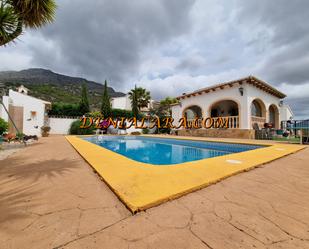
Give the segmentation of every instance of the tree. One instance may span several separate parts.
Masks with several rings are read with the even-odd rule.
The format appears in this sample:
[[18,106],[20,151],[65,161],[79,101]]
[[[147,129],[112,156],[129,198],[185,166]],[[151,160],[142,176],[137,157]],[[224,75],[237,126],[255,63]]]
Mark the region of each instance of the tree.
[[160,101],[160,105],[159,108],[161,112],[165,112],[167,114],[171,115],[171,105],[174,104],[178,103],[178,100],[176,98],[166,97],[166,98]]
[[84,84],[82,85],[81,94],[81,99],[79,105],[79,111],[83,114],[88,113],[90,111],[89,104],[88,96],[88,92],[86,84]]
[[[134,86],[136,87],[129,92],[129,97],[131,101],[132,111],[133,109],[133,100],[136,101],[136,103],[138,110],[141,110],[141,108],[146,107],[148,107],[149,101],[150,103],[151,95],[150,97],[150,92],[145,89],[141,87],[138,87]],[[134,97],[137,98],[134,100],[133,96]]]
[[110,117],[112,110],[111,111],[110,97],[108,93],[107,82],[105,79],[104,88],[102,99],[101,111],[103,116],[103,117],[108,118],[106,117]]
[[0,46],[4,45],[14,40],[22,34],[24,28],[39,28],[53,21],[55,15],[56,5],[55,0],[0,0]]
[[135,88],[131,90],[130,94],[129,92],[129,97],[131,100],[131,106],[134,117],[137,117],[139,113],[138,102],[137,92],[137,88],[135,84]]

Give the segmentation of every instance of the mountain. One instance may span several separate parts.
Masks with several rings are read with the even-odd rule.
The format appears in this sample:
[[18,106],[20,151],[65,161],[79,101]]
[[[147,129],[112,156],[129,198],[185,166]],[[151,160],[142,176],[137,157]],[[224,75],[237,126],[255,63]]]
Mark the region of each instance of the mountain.
[[[30,90],[29,95],[49,101],[53,102],[74,103],[78,103],[80,98],[82,84],[86,84],[88,88],[90,104],[93,109],[99,109],[103,92],[103,85],[83,78],[67,76],[53,72],[54,71],[38,68],[29,69],[18,71],[4,71],[0,72],[0,82],[4,83],[6,90],[10,88],[13,89],[22,84]],[[108,87],[109,96],[114,97],[124,96],[125,94],[120,92],[116,92],[112,87]]]

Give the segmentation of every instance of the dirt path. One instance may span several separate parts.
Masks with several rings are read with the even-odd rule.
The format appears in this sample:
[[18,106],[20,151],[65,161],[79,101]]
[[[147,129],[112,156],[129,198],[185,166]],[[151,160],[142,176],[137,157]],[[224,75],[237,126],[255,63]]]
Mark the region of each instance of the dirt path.
[[194,249],[205,248],[219,249],[224,248],[309,248],[309,148],[256,169],[227,179],[217,184],[133,216],[68,143],[64,137],[50,137],[26,148],[6,159],[0,161],[0,248],[41,248],[105,248],[152,248],[156,249],[173,248],[190,248]]

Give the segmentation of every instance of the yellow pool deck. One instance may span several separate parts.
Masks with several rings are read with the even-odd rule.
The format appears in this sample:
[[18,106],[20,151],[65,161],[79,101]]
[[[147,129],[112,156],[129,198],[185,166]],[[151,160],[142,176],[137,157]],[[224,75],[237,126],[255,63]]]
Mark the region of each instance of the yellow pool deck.
[[[267,147],[257,149],[249,151],[189,162],[168,166],[159,166],[138,162],[82,139],[75,136],[66,136],[66,138],[78,152],[93,168],[102,178],[126,206],[134,213],[152,207],[168,200],[177,198],[185,194],[205,187],[235,174],[252,169],[259,166],[305,148],[305,146],[279,143],[264,143],[253,141],[240,142],[239,140],[232,140],[224,139],[224,142],[233,142],[248,144],[267,145]],[[219,139],[196,138],[165,136],[161,136],[165,138],[182,139],[186,139],[202,141],[210,141],[223,142]]]

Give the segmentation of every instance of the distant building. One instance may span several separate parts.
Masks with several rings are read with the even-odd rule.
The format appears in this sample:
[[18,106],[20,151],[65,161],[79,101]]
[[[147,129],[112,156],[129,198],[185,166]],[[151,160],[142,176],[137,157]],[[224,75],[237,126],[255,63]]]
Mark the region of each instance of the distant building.
[[177,120],[185,115],[189,121],[194,120],[196,117],[201,118],[213,117],[211,118],[226,117],[229,121],[229,129],[218,129],[180,130],[178,134],[187,135],[244,138],[254,138],[254,133],[253,128],[263,128],[265,123],[271,123],[274,128],[279,129],[281,121],[288,120],[293,117],[293,113],[291,109],[288,105],[282,102],[286,95],[265,82],[253,76],[250,76],[242,79],[226,82],[208,87],[178,96],[179,103],[172,106],[172,117]]
[[[113,109],[131,110],[132,110],[131,103],[131,101],[129,97],[129,94],[125,94],[127,95],[121,97],[117,97],[111,98],[111,105]],[[148,107],[142,108],[141,111],[142,112],[146,113],[150,111],[150,109],[154,108],[155,107],[159,104],[159,102],[154,100],[150,100]]]
[[[47,112],[51,107],[51,103],[28,95],[29,90],[23,86],[17,87],[17,91],[9,90],[8,96],[3,96],[3,103],[8,111],[19,131],[27,135],[34,135],[41,136],[41,127],[47,124],[48,120]],[[13,125],[9,119],[8,115],[2,105],[0,105],[0,117],[9,122],[9,133],[17,133]]]
[[27,95],[28,95],[29,89],[27,88],[23,85],[22,85],[18,87],[17,88],[17,92],[20,93]]

